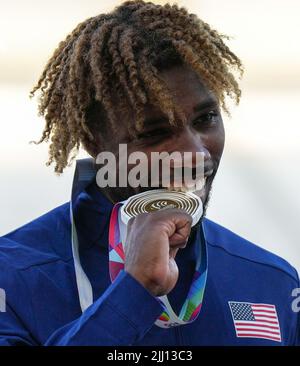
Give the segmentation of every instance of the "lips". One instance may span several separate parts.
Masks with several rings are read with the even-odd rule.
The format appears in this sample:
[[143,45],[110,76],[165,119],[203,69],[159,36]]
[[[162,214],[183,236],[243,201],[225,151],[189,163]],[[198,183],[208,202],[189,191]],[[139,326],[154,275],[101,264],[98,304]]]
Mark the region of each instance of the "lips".
[[171,169],[171,174],[162,176],[159,181],[149,183],[148,188],[142,191],[157,189],[161,188],[174,191],[181,192],[196,192],[199,197],[203,198],[205,194],[208,179],[214,174],[214,170],[210,164],[201,169],[200,174],[196,175],[197,171],[196,168],[192,168],[187,172],[191,174],[184,173],[180,174],[177,179],[175,169]]
[[180,191],[185,192],[195,192],[195,191],[199,192],[199,195],[202,196],[204,195],[207,180],[213,173],[213,169],[209,170],[209,172],[208,170],[204,176],[194,177],[191,179],[184,179],[184,181],[180,180],[181,181],[172,180],[172,182],[168,188],[170,190]]

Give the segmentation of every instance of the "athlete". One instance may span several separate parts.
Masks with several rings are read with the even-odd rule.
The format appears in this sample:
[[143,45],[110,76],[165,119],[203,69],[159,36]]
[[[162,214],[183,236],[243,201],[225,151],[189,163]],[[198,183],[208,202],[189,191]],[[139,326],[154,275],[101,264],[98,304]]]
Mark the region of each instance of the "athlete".
[[[294,289],[300,287],[296,270],[283,259],[255,245],[207,218],[206,211],[212,186],[222,155],[225,137],[221,112],[229,113],[225,97],[231,97],[238,105],[241,94],[237,79],[244,72],[241,60],[225,45],[226,37],[184,8],[168,4],[163,6],[138,0],[125,2],[111,12],[90,18],[80,24],[56,49],[31,94],[40,90],[39,111],[46,123],[41,139],[37,143],[50,140],[48,165],[54,163],[56,172],[61,173],[74,158],[81,145],[92,158],[77,162],[70,201],[0,238],[0,301],[0,345],[149,345],[153,346],[250,345],[262,346],[299,345],[299,313],[292,305]],[[153,187],[99,187],[96,177],[98,153],[109,151],[120,161],[119,144],[126,144],[128,153],[142,152],[149,157],[152,152],[201,152],[204,157],[204,186],[200,195],[204,210],[200,220],[192,227],[192,218],[183,210],[172,208],[139,215],[128,222],[126,245],[120,241],[118,210],[120,202]],[[128,164],[128,175],[134,167]]]

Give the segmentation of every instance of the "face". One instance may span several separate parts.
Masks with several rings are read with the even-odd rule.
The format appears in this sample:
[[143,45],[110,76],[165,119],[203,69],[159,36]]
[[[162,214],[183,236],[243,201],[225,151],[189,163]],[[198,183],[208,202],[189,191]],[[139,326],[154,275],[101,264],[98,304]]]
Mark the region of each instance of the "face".
[[[171,153],[175,151],[182,153],[189,152],[193,153],[192,169],[195,163],[194,158],[196,152],[202,153],[204,157],[204,174],[206,177],[206,182],[201,197],[204,207],[205,213],[213,180],[217,171],[223,150],[225,137],[224,132],[224,127],[217,100],[213,93],[209,91],[194,71],[185,66],[175,66],[168,70],[163,71],[159,74],[172,92],[176,104],[181,106],[187,121],[177,127],[170,126],[166,117],[159,109],[149,104],[145,106],[145,125],[144,130],[139,133],[136,139],[131,138],[126,127],[128,121],[124,121],[124,124],[119,124],[117,134],[107,141],[106,150],[110,151],[115,154],[118,162],[119,144],[127,144],[128,155],[134,152],[140,151],[146,154],[150,162],[150,152],[166,152]],[[147,189],[139,187],[135,188],[130,187],[126,188],[120,188],[102,188],[103,192],[112,202],[116,202],[124,200],[131,196]],[[150,176],[151,165],[148,166]],[[128,171],[134,167],[129,166]]]

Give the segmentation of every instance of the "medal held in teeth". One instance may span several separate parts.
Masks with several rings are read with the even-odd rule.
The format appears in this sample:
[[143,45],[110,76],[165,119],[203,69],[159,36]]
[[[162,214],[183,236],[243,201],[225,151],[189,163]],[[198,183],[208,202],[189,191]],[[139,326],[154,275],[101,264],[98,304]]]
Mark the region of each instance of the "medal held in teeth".
[[[129,219],[143,213],[148,213],[164,209],[173,208],[181,209],[192,216],[192,227],[200,220],[203,213],[202,201],[196,194],[189,192],[170,191],[165,189],[159,189],[157,190],[152,190],[135,195],[125,201],[115,205],[111,216],[109,241],[110,245],[109,256],[110,260],[109,265],[111,279],[113,282],[120,270],[124,268],[125,254],[125,247],[127,231],[127,226]],[[158,327],[167,328],[183,325],[193,322],[197,317],[201,309],[207,275],[207,267],[206,244],[199,237],[196,242],[198,253],[194,276],[186,299],[178,315],[174,311],[166,295],[157,298],[164,310],[160,316],[155,322]]]
[[203,208],[201,199],[195,194],[190,192],[170,191],[163,189],[159,189],[155,190],[152,190],[135,195],[131,197],[125,202],[121,208],[121,220],[126,225],[131,218],[143,213],[148,213],[164,209],[173,208],[181,209],[188,213],[192,218],[192,226],[194,226],[200,219],[203,213]]

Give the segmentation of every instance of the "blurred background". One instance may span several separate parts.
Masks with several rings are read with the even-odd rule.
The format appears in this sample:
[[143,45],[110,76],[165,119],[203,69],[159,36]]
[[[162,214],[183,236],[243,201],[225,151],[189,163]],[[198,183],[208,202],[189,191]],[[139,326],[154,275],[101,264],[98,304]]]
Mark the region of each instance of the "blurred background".
[[[246,72],[242,84],[243,96],[239,107],[233,107],[231,120],[224,116],[227,139],[223,159],[215,181],[207,216],[260,246],[283,257],[300,271],[300,196],[297,191],[300,186],[300,118],[299,114],[300,98],[300,29],[299,25],[300,5],[299,0],[196,0],[176,1],[186,7],[221,32],[234,37],[228,44],[244,63]],[[0,0],[0,178],[0,236],[69,200],[74,167],[68,168],[60,178],[53,173],[53,167],[45,167],[48,145],[30,145],[28,141],[39,139],[44,125],[43,120],[37,116],[37,99],[29,100],[29,92],[39,77],[48,59],[58,44],[80,22],[91,16],[110,10],[122,1],[98,0]],[[166,1],[153,1],[160,4]],[[82,152],[79,157],[86,156]]]

